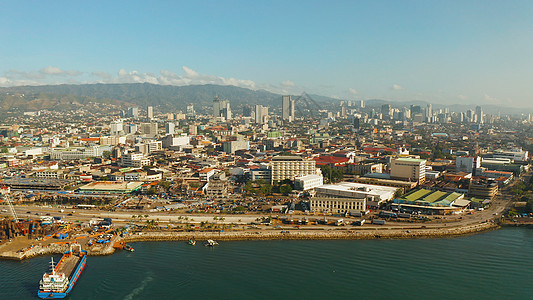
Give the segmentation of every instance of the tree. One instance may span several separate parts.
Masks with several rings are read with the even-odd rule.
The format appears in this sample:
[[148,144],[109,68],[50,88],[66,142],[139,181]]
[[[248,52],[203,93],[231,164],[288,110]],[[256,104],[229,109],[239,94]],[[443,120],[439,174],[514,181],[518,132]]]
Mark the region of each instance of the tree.
[[261,195],[265,196],[270,194],[272,191],[272,185],[267,183],[260,186],[259,190]]
[[284,195],[287,195],[291,193],[293,189],[291,185],[287,184],[283,184],[280,188],[280,192]]
[[111,157],[111,152],[107,150],[105,151],[103,151],[102,156],[106,159],[110,159]]

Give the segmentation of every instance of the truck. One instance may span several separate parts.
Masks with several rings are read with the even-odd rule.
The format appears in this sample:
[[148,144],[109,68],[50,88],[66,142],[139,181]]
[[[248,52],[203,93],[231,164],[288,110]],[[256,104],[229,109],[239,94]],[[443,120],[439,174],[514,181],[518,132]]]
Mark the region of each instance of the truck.
[[377,219],[373,220],[373,224],[380,225],[385,225],[386,221],[385,223],[385,220],[375,220]]
[[360,220],[356,220],[354,223],[355,226],[363,226],[363,224],[364,224],[366,220],[364,219]]

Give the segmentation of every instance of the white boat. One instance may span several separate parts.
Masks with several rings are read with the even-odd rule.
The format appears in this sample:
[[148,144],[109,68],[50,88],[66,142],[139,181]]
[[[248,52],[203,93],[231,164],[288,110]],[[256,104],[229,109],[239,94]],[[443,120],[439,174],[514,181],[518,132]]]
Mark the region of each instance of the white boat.
[[196,245],[196,241],[192,239],[188,241],[188,244],[194,246]]
[[215,241],[210,239],[206,241],[204,245],[208,247],[212,247],[218,245],[220,245]]

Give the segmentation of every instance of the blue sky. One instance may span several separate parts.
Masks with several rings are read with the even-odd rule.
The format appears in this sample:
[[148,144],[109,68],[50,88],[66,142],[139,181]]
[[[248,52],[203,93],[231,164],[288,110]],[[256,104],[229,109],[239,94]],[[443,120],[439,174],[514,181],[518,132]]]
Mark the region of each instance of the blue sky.
[[533,17],[533,1],[448,1],[151,1],[37,1],[1,1],[0,17],[0,86],[36,84],[112,82],[147,82],[179,85],[212,83],[233,85],[282,93],[298,94],[303,91],[347,99],[425,100],[436,103],[467,103],[533,107]]

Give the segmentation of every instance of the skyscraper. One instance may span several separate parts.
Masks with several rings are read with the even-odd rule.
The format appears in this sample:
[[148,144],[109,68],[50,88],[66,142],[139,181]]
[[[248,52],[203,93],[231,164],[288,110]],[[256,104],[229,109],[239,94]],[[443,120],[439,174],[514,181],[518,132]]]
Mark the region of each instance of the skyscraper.
[[286,95],[282,96],[282,120],[291,122],[294,120],[295,114],[295,102],[290,95]]
[[477,123],[482,124],[484,123],[484,118],[483,111],[481,106],[476,106],[475,111],[476,117],[477,115]]
[[153,108],[152,106],[148,106],[147,109],[147,118],[148,120],[152,120],[153,118]]
[[171,122],[165,124],[165,133],[168,134],[174,134],[175,132],[175,123]]
[[138,110],[140,108],[136,107],[129,107],[128,109],[127,116],[130,117],[137,118],[139,113]]
[[195,115],[195,111],[193,102],[192,104],[191,102],[189,105],[188,103],[186,110],[187,116],[192,117],[196,116]]

